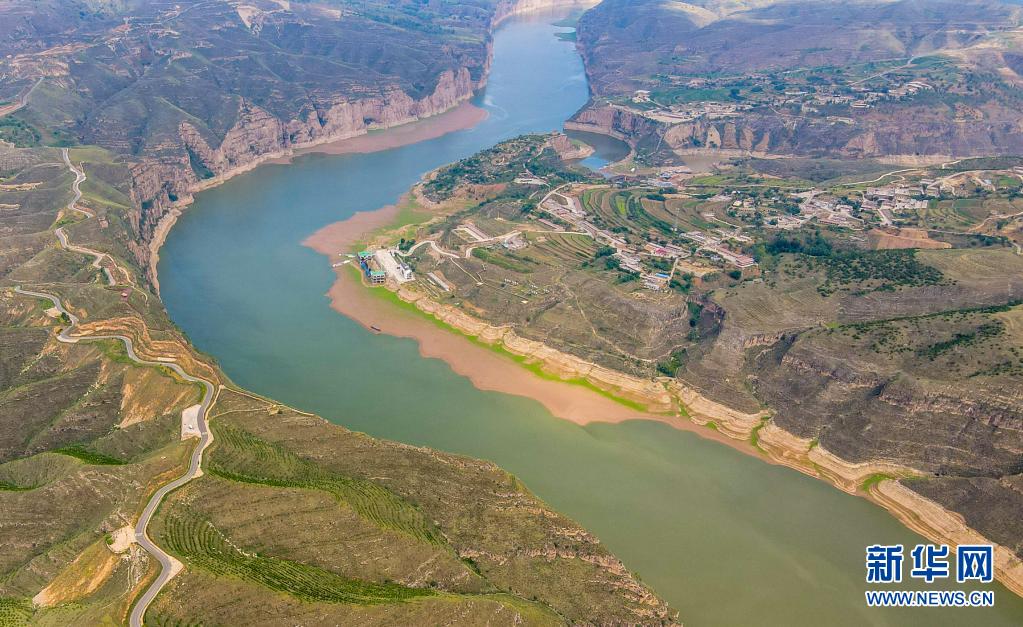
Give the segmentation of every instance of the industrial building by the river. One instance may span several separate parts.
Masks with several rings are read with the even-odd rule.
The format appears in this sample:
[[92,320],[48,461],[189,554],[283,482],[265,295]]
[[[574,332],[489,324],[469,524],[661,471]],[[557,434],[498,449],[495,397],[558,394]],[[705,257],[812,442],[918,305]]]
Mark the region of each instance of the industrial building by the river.
[[414,274],[409,266],[395,257],[396,251],[388,249],[378,249],[374,251],[366,250],[358,253],[359,264],[370,283],[383,285],[388,277],[400,284],[414,280]]

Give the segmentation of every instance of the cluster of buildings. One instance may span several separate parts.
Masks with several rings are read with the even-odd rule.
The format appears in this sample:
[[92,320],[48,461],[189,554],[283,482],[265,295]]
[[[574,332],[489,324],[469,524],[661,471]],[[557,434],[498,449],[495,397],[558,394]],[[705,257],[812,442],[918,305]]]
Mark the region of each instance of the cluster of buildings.
[[359,252],[357,256],[359,264],[369,282],[373,284],[384,284],[389,277],[400,284],[414,280],[414,273],[408,265],[396,258],[397,251],[393,249],[378,249],[372,251],[368,250]]
[[683,232],[680,236],[693,242],[697,245],[697,252],[713,258],[718,258],[729,264],[741,269],[749,268],[758,265],[753,257],[733,251],[723,242],[722,238],[698,231]]
[[[628,109],[633,113],[668,124],[677,124],[701,119],[710,120],[724,119],[736,116],[755,107],[795,107],[805,114],[819,113],[819,107],[847,106],[854,110],[869,109],[879,102],[905,100],[923,91],[933,91],[934,87],[923,80],[911,80],[907,82],[894,82],[884,87],[842,83],[817,85],[801,89],[797,87],[780,92],[773,90],[772,78],[769,74],[744,77],[761,89],[745,90],[734,102],[704,101],[663,105],[652,100],[650,90],[638,90],[632,95],[631,102],[641,106],[641,110]],[[716,82],[705,79],[692,79],[680,86],[692,89],[713,88],[729,88],[732,84],[729,80]],[[828,116],[829,120],[850,124],[855,122],[850,118]]]
[[805,112],[817,112],[816,107],[843,105],[856,109],[867,109],[879,102],[904,100],[924,90],[933,90],[933,87],[924,81],[913,80],[906,83],[883,88],[874,88],[864,85],[855,84],[851,85],[837,84],[816,86],[813,90],[787,90],[779,95],[770,95],[765,91],[765,100],[758,103],[776,106],[797,105]]
[[902,85],[898,85],[883,91],[873,90],[863,87],[854,87],[858,97],[849,104],[853,109],[866,109],[881,101],[904,100],[914,95],[923,90],[933,90],[932,86],[922,81],[914,80]]
[[699,119],[716,120],[737,116],[740,112],[752,109],[754,105],[735,103],[726,103],[709,101],[689,103],[676,104],[665,107],[660,107],[641,112],[641,115],[657,121],[672,124],[688,122]]
[[[800,212],[796,215],[770,208],[763,224],[765,228],[779,230],[795,230],[814,219],[820,224],[855,229],[865,228],[864,221],[854,215],[855,208],[851,205],[829,196],[822,195],[817,189],[792,195],[801,202],[797,205]],[[755,214],[760,209],[754,199],[747,197],[731,201],[730,209],[737,214]],[[723,193],[710,200],[731,200],[732,196]],[[734,234],[730,234],[729,238],[742,240]]]
[[862,210],[876,211],[883,225],[888,226],[892,224],[896,214],[908,213],[927,208],[928,201],[919,197],[925,195],[937,195],[940,191],[936,182],[929,180],[924,180],[919,186],[895,185],[867,189],[864,193],[864,199],[861,205]]
[[820,224],[850,228],[859,228],[863,227],[863,221],[853,216],[854,207],[836,200],[828,198],[820,198],[812,194],[800,204],[800,215],[807,219],[816,218]]

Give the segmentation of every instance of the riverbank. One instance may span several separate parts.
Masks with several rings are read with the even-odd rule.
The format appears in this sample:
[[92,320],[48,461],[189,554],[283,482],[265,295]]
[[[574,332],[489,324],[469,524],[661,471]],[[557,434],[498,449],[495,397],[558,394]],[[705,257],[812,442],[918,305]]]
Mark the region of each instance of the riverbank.
[[399,125],[383,129],[364,130],[358,134],[343,137],[323,138],[283,150],[265,154],[225,173],[200,182],[190,188],[189,193],[181,197],[158,221],[148,247],[148,274],[156,293],[160,293],[158,270],[159,252],[171,230],[183,212],[194,200],[194,194],[216,187],[235,177],[267,164],[291,164],[296,157],[309,154],[327,154],[331,155],[378,152],[437,138],[449,133],[472,128],[487,118],[487,112],[463,99],[452,108],[433,116],[417,120],[407,121]]
[[297,148],[293,153],[285,158],[270,161],[269,163],[289,164],[297,157],[308,154],[324,154],[333,155],[363,153],[368,153],[391,149],[440,137],[448,133],[472,128],[487,118],[487,111],[468,102],[462,103],[442,113],[402,125],[325,143]]
[[[599,422],[618,423],[629,420],[655,420],[681,430],[693,431],[734,448],[747,448],[739,441],[700,427],[679,413],[668,392],[659,383],[639,381],[590,364],[586,366],[576,358],[562,360],[560,369],[555,370],[556,354],[541,344],[515,336],[510,329],[495,327],[466,316],[446,315],[433,308],[432,302],[409,291],[370,290],[362,281],[360,274],[350,263],[334,268],[336,279],[328,293],[332,308],[368,329],[389,335],[416,340],[422,357],[442,360],[458,374],[469,379],[476,388],[530,398],[539,402],[555,416],[579,424]],[[397,204],[374,211],[359,212],[346,220],[324,227],[302,243],[336,262],[340,251],[350,250],[372,233],[395,222],[402,212]]]
[[[493,52],[489,45],[483,75],[471,88],[458,91],[447,99],[447,106],[428,110],[429,115],[405,117],[391,122],[321,136],[311,140],[249,158],[239,165],[210,178],[198,181],[178,196],[158,219],[151,238],[135,250],[157,295],[161,293],[158,272],[159,253],[170,231],[184,210],[193,203],[195,194],[218,186],[233,178],[269,163],[290,163],[295,157],[310,153],[339,154],[365,153],[391,149],[439,137],[445,134],[474,127],[486,118],[486,111],[468,102],[488,83]],[[600,0],[511,0],[500,5],[493,17],[490,27],[491,34],[504,22],[512,17],[556,10],[582,10],[596,5]],[[459,83],[450,72],[452,81],[448,81],[442,76],[441,83],[450,82]],[[426,101],[413,101],[418,106]]]
[[[884,462],[853,463],[841,458],[812,441],[787,432],[770,419],[770,412],[744,413],[707,398],[678,381],[663,378],[647,380],[608,369],[518,335],[509,327],[497,327],[451,306],[438,303],[411,288],[387,285],[387,291],[365,285],[355,268],[345,265],[335,268],[336,279],[328,293],[332,308],[366,327],[393,336],[415,339],[423,357],[440,359],[478,388],[532,398],[545,406],[555,416],[580,424],[634,420],[655,420],[697,434],[772,464],[784,465],[881,506],[909,528],[935,542],[955,545],[966,541],[996,545],[996,577],[1010,590],[1023,597],[1023,562],[1008,549],[994,543],[966,525],[961,516],[903,486],[898,479],[924,475],[920,470]],[[407,225],[409,217],[395,204],[373,211],[363,212],[322,228],[302,243],[334,261],[380,232]]]

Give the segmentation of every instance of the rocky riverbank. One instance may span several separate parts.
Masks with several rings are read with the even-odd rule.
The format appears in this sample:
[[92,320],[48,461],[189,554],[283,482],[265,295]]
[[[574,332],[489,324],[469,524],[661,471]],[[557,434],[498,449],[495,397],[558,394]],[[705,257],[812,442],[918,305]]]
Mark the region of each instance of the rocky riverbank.
[[[649,415],[636,418],[662,417],[669,412],[703,427],[697,433],[718,441],[729,438],[734,448],[750,454],[760,454],[770,462],[784,465],[825,481],[850,494],[866,497],[886,509],[907,526],[934,542],[953,544],[979,543],[996,545],[996,577],[1010,590],[1023,596],[1023,561],[1010,550],[995,543],[967,525],[961,516],[914,492],[900,483],[900,479],[921,476],[924,472],[904,466],[880,461],[854,463],[843,459],[813,441],[793,435],[776,424],[768,411],[746,413],[707,398],[676,380],[647,380],[608,369],[516,335],[512,329],[490,325],[459,310],[435,302],[410,288],[395,288],[398,298],[457,331],[485,343],[499,347],[552,375],[565,380],[581,380],[616,397],[646,405]],[[677,427],[688,428],[684,419],[664,421]]]

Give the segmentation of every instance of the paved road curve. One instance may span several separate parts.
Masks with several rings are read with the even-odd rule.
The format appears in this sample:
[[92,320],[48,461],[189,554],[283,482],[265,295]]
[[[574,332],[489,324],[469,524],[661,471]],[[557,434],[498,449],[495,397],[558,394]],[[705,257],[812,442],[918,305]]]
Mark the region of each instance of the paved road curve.
[[[161,568],[157,579],[149,586],[133,608],[129,620],[130,627],[141,627],[144,615],[149,605],[170,579],[182,569],[182,564],[151,541],[148,535],[148,526],[157,509],[167,494],[201,475],[201,464],[204,452],[213,441],[213,437],[207,426],[206,416],[218,393],[218,389],[212,382],[187,374],[180,365],[172,360],[149,361],[141,358],[136,354],[131,337],[116,334],[104,335],[76,336],[71,334],[79,324],[79,318],[66,308],[60,297],[49,293],[26,290],[17,285],[15,293],[50,300],[56,309],[68,318],[71,324],[58,335],[58,340],[65,343],[77,343],[81,341],[120,340],[123,344],[130,359],[139,364],[149,366],[163,366],[171,369],[184,380],[202,385],[204,390],[197,419],[200,439],[191,456],[189,467],[183,475],[159,488],[150,499],[143,511],[135,527],[135,539],[146,551],[160,562]],[[58,228],[55,233],[62,247],[66,249],[95,256],[93,266],[104,270],[109,285],[115,284],[110,269],[100,265],[107,254],[71,245],[63,228]],[[75,195],[68,208],[92,218],[92,213],[77,206],[77,202],[81,197],[80,184],[86,180],[84,172],[75,168],[70,161],[67,149],[63,149],[64,161],[76,176],[73,186]]]
[[[71,251],[93,256],[94,260],[92,266],[104,272],[108,285],[116,285],[115,279],[109,268],[102,265],[103,260],[109,256],[105,253],[71,244],[63,227],[59,227],[54,231],[62,247]],[[73,165],[70,159],[68,148],[62,148],[62,155],[65,163],[76,178],[72,186],[74,196],[67,206],[69,210],[83,214],[88,218],[94,218],[95,214],[77,205],[82,196],[80,186],[87,178],[84,172]],[[115,263],[111,257],[111,264]]]
[[157,579],[146,591],[133,608],[130,618],[130,627],[141,627],[143,615],[151,602],[168,581],[182,569],[181,564],[151,541],[147,532],[148,525],[163,499],[168,493],[201,475],[200,468],[203,454],[213,439],[206,422],[206,415],[217,394],[217,388],[209,381],[189,375],[174,361],[153,361],[141,359],[134,351],[132,339],[122,335],[94,335],[85,337],[70,335],[80,321],[74,314],[67,310],[59,297],[48,293],[25,290],[18,286],[15,291],[21,294],[50,300],[59,311],[71,320],[71,324],[59,334],[58,340],[67,343],[76,343],[80,341],[119,340],[124,343],[128,356],[135,362],[143,365],[168,367],[185,380],[203,385],[204,391],[197,422],[201,437],[198,445],[192,453],[189,467],[185,474],[157,490],[147,504],[135,527],[135,540],[161,563],[161,570]]

